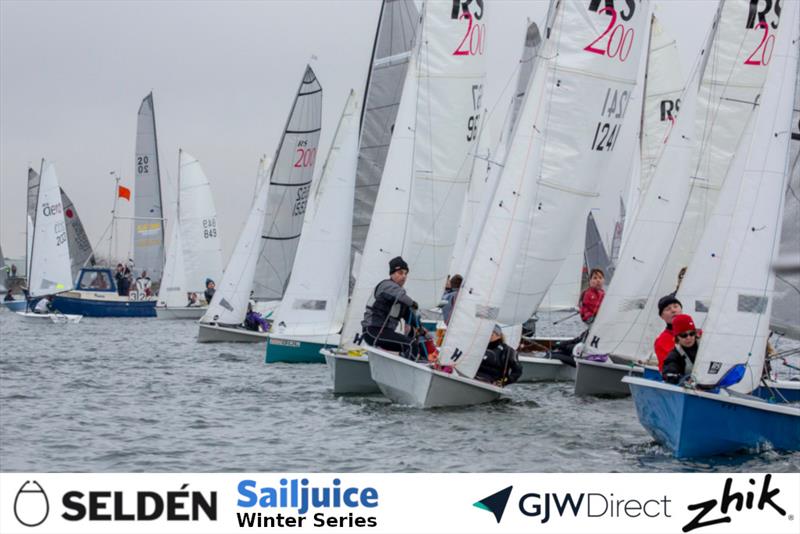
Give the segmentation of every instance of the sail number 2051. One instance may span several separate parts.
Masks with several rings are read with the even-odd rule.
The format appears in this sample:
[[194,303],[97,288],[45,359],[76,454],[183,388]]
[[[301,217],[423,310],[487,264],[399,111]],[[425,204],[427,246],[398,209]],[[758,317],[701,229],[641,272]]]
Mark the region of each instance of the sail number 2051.
[[467,20],[467,27],[464,35],[452,55],[459,56],[469,56],[482,55],[485,50],[485,35],[486,29],[485,24],[480,23],[484,13],[484,9],[483,0],[452,0],[451,19],[458,20]]

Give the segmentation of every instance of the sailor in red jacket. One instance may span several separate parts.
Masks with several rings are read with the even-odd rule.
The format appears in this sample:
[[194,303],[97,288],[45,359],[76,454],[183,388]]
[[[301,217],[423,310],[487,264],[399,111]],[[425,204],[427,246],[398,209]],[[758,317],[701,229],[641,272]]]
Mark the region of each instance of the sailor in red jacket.
[[590,274],[589,286],[580,297],[580,315],[583,322],[590,324],[596,316],[605,294],[603,287],[604,283],[604,272],[598,268],[593,268]]
[[682,313],[682,304],[672,293],[661,298],[658,303],[659,316],[666,322],[665,330],[657,337],[654,343],[654,350],[658,361],[659,371],[662,371],[664,362],[669,352],[673,350],[675,346],[675,337],[672,330],[672,322],[674,317]]

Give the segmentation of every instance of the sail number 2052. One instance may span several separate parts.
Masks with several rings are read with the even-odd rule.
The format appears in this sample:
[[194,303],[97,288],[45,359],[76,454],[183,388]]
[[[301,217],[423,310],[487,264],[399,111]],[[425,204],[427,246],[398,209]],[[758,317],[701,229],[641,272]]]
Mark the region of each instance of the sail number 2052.
[[452,0],[451,19],[458,20],[467,20],[467,26],[465,33],[452,55],[459,56],[469,56],[482,55],[485,50],[485,35],[486,29],[485,24],[480,22],[483,17],[484,11],[483,0]]

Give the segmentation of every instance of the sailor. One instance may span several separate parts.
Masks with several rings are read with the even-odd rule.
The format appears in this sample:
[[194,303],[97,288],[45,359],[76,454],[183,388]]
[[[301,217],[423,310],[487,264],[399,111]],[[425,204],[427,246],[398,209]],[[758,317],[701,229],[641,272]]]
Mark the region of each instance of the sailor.
[[409,265],[399,256],[389,261],[389,278],[380,282],[375,288],[372,295],[367,304],[362,322],[363,339],[370,345],[399,353],[404,356],[416,359],[419,348],[414,336],[407,335],[396,331],[398,325],[401,318],[409,318],[408,323],[419,323],[413,320],[418,309],[418,305],[406,292],[403,288],[409,272]]
[[47,314],[52,312],[53,308],[51,302],[52,297],[48,295],[44,297],[38,301],[34,308],[34,313],[39,314]]
[[198,296],[196,292],[189,292],[187,295],[188,300],[187,307],[198,307],[202,305],[199,301]]
[[445,324],[448,324],[454,307],[457,296],[463,282],[463,276],[456,274],[451,277],[449,277],[444,294],[442,296],[440,305],[442,309],[442,317]]
[[152,293],[152,286],[151,279],[147,275],[147,271],[143,270],[140,276],[136,279],[135,286],[137,292],[140,298],[146,297],[150,297]]
[[14,301],[15,300],[13,296],[12,291],[11,289],[8,289],[6,294],[4,297],[4,302]]
[[129,287],[128,281],[126,277],[125,270],[122,264],[118,263],[115,271],[114,278],[116,282],[118,294],[121,296],[127,295]]
[[664,381],[669,383],[676,384],[691,373],[696,357],[699,346],[699,333],[690,315],[678,314],[672,320],[672,332],[674,336],[674,346],[664,360],[662,374]]
[[244,323],[245,328],[252,331],[261,332],[268,332],[270,328],[270,323],[254,310],[255,305],[255,301],[251,300],[248,303],[248,308]]
[[495,325],[491,334],[489,343],[486,350],[482,361],[476,375],[476,379],[500,385],[507,385],[516,382],[522,374],[522,368],[515,350],[506,344],[500,325]]
[[580,315],[583,322],[590,325],[594,320],[599,310],[605,294],[603,287],[605,278],[602,269],[595,268],[590,271],[589,287],[583,293],[580,298]]
[[208,277],[205,281],[206,288],[204,293],[204,297],[206,300],[206,302],[210,304],[212,299],[215,292],[215,284],[213,280]]
[[682,313],[682,303],[671,293],[661,298],[658,302],[659,317],[666,322],[666,327],[656,339],[654,343],[654,351],[658,360],[659,371],[663,371],[663,364],[669,352],[674,348],[675,342],[672,327],[673,318]]

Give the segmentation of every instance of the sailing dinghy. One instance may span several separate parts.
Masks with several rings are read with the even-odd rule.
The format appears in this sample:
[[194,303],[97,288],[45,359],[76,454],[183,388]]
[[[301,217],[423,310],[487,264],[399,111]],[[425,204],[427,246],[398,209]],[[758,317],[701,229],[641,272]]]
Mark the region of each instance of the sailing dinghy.
[[[36,210],[37,215],[32,236],[32,243],[29,261],[30,270],[28,280],[29,300],[47,297],[71,289],[72,281],[68,239],[60,188],[54,166],[43,160],[41,178],[37,193]],[[76,314],[65,314],[60,312],[46,313],[35,313],[31,311],[16,312],[18,317],[29,322],[78,323],[83,316]]]
[[[246,316],[249,300],[254,299],[254,309],[264,316],[271,316],[279,304],[288,283],[301,233],[311,187],[321,127],[322,88],[313,70],[307,64],[297,91],[274,159],[265,178],[269,193],[265,192],[266,212],[262,214],[260,205],[256,203],[246,224],[247,236],[244,231],[237,242],[237,249],[242,246],[242,257],[234,261],[233,255],[225,272],[227,291],[217,299],[218,288],[207,311],[200,321],[198,340],[202,342],[230,341],[241,342],[261,342],[267,339],[267,332],[248,330],[240,325]],[[250,243],[250,225],[253,219],[261,221],[260,240],[254,245]],[[251,267],[249,261],[254,251],[256,263]],[[240,298],[246,288],[245,299]]]
[[351,89],[335,133],[334,138],[320,177],[316,181],[310,200],[310,208],[306,211],[304,226],[287,290],[274,314],[266,348],[265,363],[285,362],[294,363],[324,363],[324,356],[319,352],[324,348],[338,346],[347,304],[354,191],[358,150],[359,101]]
[[202,295],[206,285],[205,279],[220,280],[222,275],[222,257],[219,232],[210,184],[198,160],[183,150],[179,150],[178,190],[176,215],[172,230],[172,240],[168,250],[156,312],[159,319],[200,319],[208,308],[199,302],[193,306],[187,306],[188,294]]
[[[763,39],[763,30],[748,27],[749,10],[745,2],[722,2],[718,10],[707,42],[700,54],[680,100],[680,111],[674,119],[649,180],[649,184],[633,219],[629,236],[625,240],[615,278],[609,286],[602,306],[588,334],[582,357],[576,360],[578,368],[575,389],[577,395],[625,396],[630,394],[628,387],[620,381],[622,377],[632,373],[640,376],[644,373],[641,364],[647,362],[653,353],[653,341],[665,326],[657,311],[658,300],[664,295],[675,292],[680,285],[681,274],[689,265],[728,175],[736,160],[735,155],[759,100],[766,76],[766,65],[747,63],[749,57]],[[690,309],[687,301],[684,311],[693,315],[696,310]]]
[[[384,0],[381,5],[371,63],[367,78],[361,119],[351,242],[351,280],[355,280],[360,270],[360,264],[377,197],[381,188],[383,172],[389,151],[415,36],[419,25],[420,15],[413,0]],[[359,394],[378,393],[379,389],[371,377],[367,358],[362,348],[353,344],[351,336],[358,332],[363,310],[351,301],[348,305],[345,317],[344,337],[340,337],[339,348],[322,350],[332,376],[333,392],[337,394]]]
[[[519,325],[533,314],[556,275],[578,229],[573,214],[587,209],[601,179],[619,164],[620,157],[613,150],[636,78],[641,47],[641,37],[647,2],[636,6],[627,22],[631,29],[623,60],[584,50],[601,32],[606,13],[594,13],[581,2],[553,2],[549,12],[542,54],[533,74],[496,190],[473,256],[469,264],[442,347],[437,368],[416,364],[400,357],[369,349],[373,376],[389,399],[422,407],[468,405],[491,401],[504,394],[503,388],[474,379],[496,322]],[[551,125],[579,125],[557,135]]]
[[[736,180],[729,176],[720,194],[720,202],[732,200],[733,207],[728,218],[727,232],[717,237],[720,251],[717,270],[699,349],[689,378],[678,386],[631,376],[623,379],[631,388],[640,422],[656,440],[671,450],[676,457],[698,457],[732,453],[744,449],[760,449],[766,446],[781,450],[800,451],[800,406],[776,398],[769,401],[749,394],[761,383],[774,296],[775,274],[770,266],[778,259],[781,227],[789,169],[792,105],[796,97],[800,32],[800,3],[790,2],[783,7],[771,56],[763,62],[769,62],[767,78],[756,112],[751,143],[739,148],[747,155]],[[765,23],[763,32],[771,31]]]

